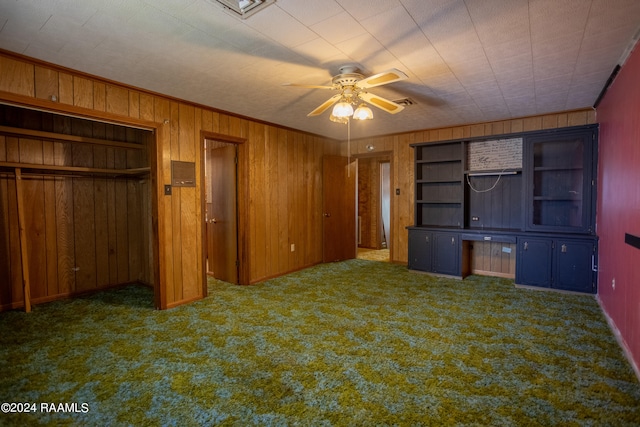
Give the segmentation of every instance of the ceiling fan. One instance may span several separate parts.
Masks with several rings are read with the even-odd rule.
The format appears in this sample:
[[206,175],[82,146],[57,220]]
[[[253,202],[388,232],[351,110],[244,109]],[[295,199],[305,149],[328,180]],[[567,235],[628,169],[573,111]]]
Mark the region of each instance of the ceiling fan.
[[[391,114],[395,114],[403,110],[405,106],[368,92],[367,89],[408,79],[407,75],[400,70],[392,69],[367,77],[363,75],[357,67],[352,65],[346,65],[339,68],[339,74],[333,77],[331,86],[286,83],[283,85],[310,88],[336,90],[341,92],[333,96],[309,113],[308,117],[320,115],[334,104],[338,102],[333,111],[332,117],[346,120],[347,117],[352,116],[357,119],[365,119],[374,117],[366,105],[368,103]],[[358,114],[360,109],[364,110],[365,117]],[[354,113],[352,104],[358,107]]]

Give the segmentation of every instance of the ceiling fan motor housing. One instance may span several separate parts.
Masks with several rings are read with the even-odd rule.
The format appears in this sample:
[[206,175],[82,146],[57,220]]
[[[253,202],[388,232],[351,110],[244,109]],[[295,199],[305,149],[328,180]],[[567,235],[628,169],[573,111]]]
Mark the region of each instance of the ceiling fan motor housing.
[[364,78],[364,75],[357,73],[343,73],[345,74],[340,74],[336,76],[332,79],[332,84],[340,86],[354,86],[356,83]]

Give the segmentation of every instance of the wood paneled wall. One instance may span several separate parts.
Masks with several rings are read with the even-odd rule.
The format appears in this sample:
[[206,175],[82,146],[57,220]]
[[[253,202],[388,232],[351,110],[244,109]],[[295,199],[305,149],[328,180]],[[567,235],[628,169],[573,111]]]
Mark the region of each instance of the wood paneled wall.
[[[339,143],[329,143],[321,138],[294,132],[261,124],[255,123],[250,126],[251,148],[249,160],[251,167],[249,171],[252,188],[250,195],[250,217],[251,246],[249,254],[251,258],[251,276],[253,282],[322,262],[322,159],[324,155],[337,154],[339,149]],[[291,244],[295,245],[295,250],[291,251]]]
[[[153,202],[158,212],[152,221],[157,230],[159,275],[156,305],[163,308],[171,307],[203,297],[204,291],[202,192],[202,132],[211,132],[245,140],[239,147],[239,190],[240,278],[242,283],[252,283],[322,262],[322,157],[326,154],[338,154],[341,146],[336,141],[270,125],[128,86],[0,50],[0,100],[7,102],[149,129],[155,132],[155,140],[151,147],[152,184]],[[165,184],[170,184],[171,160],[196,162],[197,187],[173,188],[172,196],[164,196],[162,191]],[[295,252],[290,250],[290,244],[295,244]]]
[[[391,170],[391,241],[390,247],[391,261],[399,263],[407,263],[408,257],[408,234],[406,227],[414,224],[414,187],[413,150],[409,144],[424,142],[435,142],[474,137],[479,137],[582,125],[596,123],[595,112],[591,109],[581,110],[501,121],[427,130],[369,138],[365,138],[351,141],[351,150],[354,155],[372,153],[372,151],[367,149],[367,145],[374,145],[373,153],[383,151],[392,151]],[[341,152],[344,156],[347,152],[346,143],[342,143]],[[400,191],[398,196],[395,191]]]
[[[87,175],[83,176],[34,173],[26,168],[23,172],[23,188],[31,297],[36,303],[119,284],[134,282],[153,283],[151,248],[151,216],[149,175],[129,178]],[[36,111],[0,106],[0,124],[4,126],[137,144],[141,149],[130,149],[0,133],[0,161],[21,164],[110,169],[127,169],[145,167],[148,163],[147,154],[148,132]],[[18,228],[15,177],[9,168],[0,168],[0,246],[7,250],[0,251],[0,309],[20,307],[23,303],[22,272]]]

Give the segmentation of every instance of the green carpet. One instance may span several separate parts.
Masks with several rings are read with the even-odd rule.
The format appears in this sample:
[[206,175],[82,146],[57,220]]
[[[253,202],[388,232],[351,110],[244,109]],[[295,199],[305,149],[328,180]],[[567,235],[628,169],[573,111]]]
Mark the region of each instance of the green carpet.
[[[421,275],[394,264],[360,260],[321,265],[247,288],[212,281],[208,299],[167,311],[152,310],[152,291],[136,285],[87,297],[34,306],[33,313],[0,312],[0,402],[36,402],[38,413],[0,413],[0,425],[152,425],[379,426],[383,425],[602,426],[640,425],[640,385],[609,328],[593,296],[571,295],[514,288],[510,280],[473,276],[461,281]],[[72,412],[42,412],[42,403],[67,403]]]

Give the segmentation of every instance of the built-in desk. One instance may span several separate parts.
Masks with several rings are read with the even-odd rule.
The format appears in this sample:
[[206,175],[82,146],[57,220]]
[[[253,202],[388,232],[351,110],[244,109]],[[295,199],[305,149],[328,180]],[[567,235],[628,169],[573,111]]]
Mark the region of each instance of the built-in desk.
[[[409,227],[409,269],[461,278],[472,274],[472,266],[476,243],[501,243],[500,251],[515,262],[515,284],[543,287],[590,293],[596,293],[597,249],[597,237],[592,236],[512,231],[457,229],[437,227]],[[496,271],[496,276],[506,277]]]

